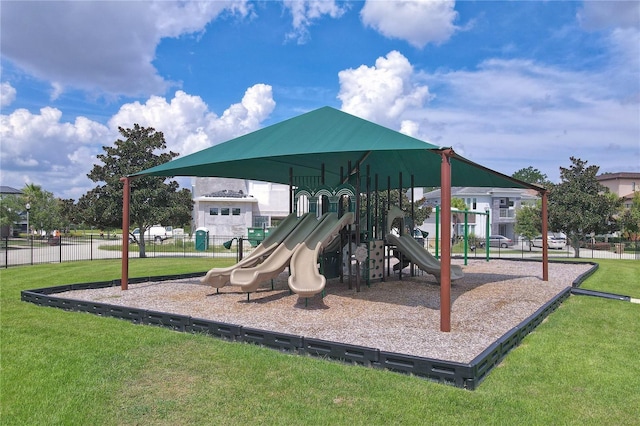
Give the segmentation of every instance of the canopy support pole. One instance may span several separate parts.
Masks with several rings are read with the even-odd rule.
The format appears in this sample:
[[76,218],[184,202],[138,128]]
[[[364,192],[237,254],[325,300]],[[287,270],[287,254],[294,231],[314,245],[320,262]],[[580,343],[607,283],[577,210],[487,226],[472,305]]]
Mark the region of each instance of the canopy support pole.
[[124,177],[119,179],[123,184],[123,205],[122,228],[122,256],[121,279],[121,290],[128,290],[129,259],[129,237],[128,239],[130,224],[130,177]]
[[440,330],[443,332],[451,332],[451,163],[450,159],[455,153],[452,149],[445,149],[440,151],[442,157],[441,168],[441,208],[442,212],[441,217],[441,266],[440,289]]
[[[355,166],[356,180],[356,191],[355,198],[356,196],[355,211],[355,231],[356,229],[355,239],[356,251],[360,245],[360,233],[361,229],[360,216],[360,206],[361,208],[360,193],[361,190],[360,185],[360,181],[361,177],[360,170],[360,162],[358,161]],[[360,293],[360,269],[361,263],[356,257],[356,291]]]
[[[398,206],[402,211],[402,173],[400,170],[399,175],[398,200]],[[399,275],[399,280],[402,280],[402,273],[404,257],[401,251],[397,248],[399,264],[398,262],[399,269],[398,267]],[[400,223],[399,230],[399,235],[401,238],[404,234],[404,229],[405,225],[404,220],[404,213]]]
[[547,191],[541,191],[542,203],[541,210],[542,208],[542,231],[543,239],[542,237],[543,247],[543,281],[549,281],[548,273],[549,275],[548,244],[547,238],[548,234],[548,220]]
[[289,170],[289,212],[290,214],[294,212],[294,190],[293,185],[293,168],[290,167]]

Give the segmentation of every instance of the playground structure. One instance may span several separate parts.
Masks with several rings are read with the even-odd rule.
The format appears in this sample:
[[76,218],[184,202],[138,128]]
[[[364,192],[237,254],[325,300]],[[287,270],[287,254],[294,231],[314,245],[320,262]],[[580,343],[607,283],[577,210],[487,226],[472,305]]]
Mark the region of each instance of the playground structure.
[[[360,291],[360,263],[365,262],[365,269],[379,271],[382,266],[373,262],[378,260],[384,235],[384,218],[378,215],[386,210],[379,205],[380,179],[387,179],[386,191],[397,188],[401,194],[405,188],[437,186],[441,188],[442,222],[441,249],[440,287],[441,331],[450,332],[451,291],[451,215],[451,185],[520,188],[536,189],[542,195],[543,235],[547,233],[546,202],[546,189],[510,177],[472,162],[458,155],[450,148],[433,145],[329,107],[324,107],[152,168],[122,178],[123,184],[123,229],[129,229],[130,181],[139,176],[211,176],[250,179],[290,185],[290,213],[302,213],[306,202],[309,213],[323,214],[330,211],[341,217],[344,210],[355,213],[354,223],[349,226],[348,239],[355,244],[355,288]],[[261,281],[285,267],[292,254],[293,246],[287,246],[284,240],[263,263],[280,257],[287,258],[270,271],[258,266],[232,270],[230,280],[250,290],[256,283],[247,276],[258,272]],[[128,244],[123,246],[121,288],[128,289]],[[547,240],[543,240],[542,280],[548,280]],[[361,206],[362,194],[366,194],[365,206]],[[349,191],[346,210],[344,192]],[[410,180],[410,185],[403,185],[403,177]],[[305,202],[303,191],[310,195]]]
[[[400,229],[405,229],[404,218],[404,212],[396,206],[392,206],[388,211],[387,228],[387,234],[386,238],[387,242],[390,246],[395,246],[400,253],[400,256],[406,256],[410,262],[414,264],[423,271],[435,276],[438,283],[441,281],[441,265],[439,260],[431,254],[413,238],[413,236],[404,234],[396,235],[391,232],[391,226],[394,219],[401,219],[401,224]],[[464,277],[463,269],[458,265],[451,265],[451,281],[457,280]],[[399,265],[403,266],[403,259],[399,258]]]
[[[363,278],[368,285],[374,280],[384,280],[392,274],[389,256],[386,271],[384,265],[385,253],[397,253],[398,261],[393,270],[397,270],[401,280],[405,261],[436,277],[437,283],[441,282],[441,263],[410,235],[406,235],[405,212],[396,205],[379,205],[378,199],[379,191],[366,194],[367,199],[376,201],[373,206],[368,203],[365,215],[359,222],[367,224],[367,230],[358,233],[360,237],[359,245],[353,242],[357,239],[351,226],[355,223],[355,214],[351,211],[343,213],[344,208],[352,210],[357,207],[355,189],[346,183],[335,189],[322,184],[315,188],[309,185],[319,180],[306,178],[302,184],[294,187],[294,211],[285,220],[250,256],[227,268],[213,268],[201,281],[218,289],[228,284],[240,287],[248,295],[257,290],[260,284],[273,279],[289,266],[290,275],[288,281],[290,290],[303,297],[307,298],[323,292],[325,282],[323,250],[334,252],[336,258],[347,258],[349,288],[351,288],[353,272],[359,287],[360,270],[364,272]],[[451,282],[464,276],[460,266],[451,264]],[[398,236],[392,233],[392,225],[399,218]],[[356,256],[356,250],[359,246],[362,256]],[[324,212],[319,219],[315,219],[320,212]],[[298,212],[302,213],[303,217],[297,218]],[[344,279],[342,270],[339,278]],[[359,267],[360,262],[364,264],[364,268]],[[375,225],[385,223],[384,227]]]
[[230,283],[230,275],[235,269],[254,266],[272,253],[293,230],[302,222],[303,218],[299,218],[294,214],[290,214],[285,220],[254,249],[249,256],[245,257],[235,264],[226,268],[216,268],[212,269],[202,278],[201,282],[218,289]]

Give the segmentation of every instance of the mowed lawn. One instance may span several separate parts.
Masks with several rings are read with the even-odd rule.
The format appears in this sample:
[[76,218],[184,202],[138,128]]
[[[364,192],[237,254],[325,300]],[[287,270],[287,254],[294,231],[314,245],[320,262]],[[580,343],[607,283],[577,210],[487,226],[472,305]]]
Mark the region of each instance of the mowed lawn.
[[[158,327],[137,325],[121,320],[37,306],[20,301],[20,290],[72,283],[118,279],[121,263],[116,260],[15,267],[0,271],[0,396],[2,425],[179,425],[293,424],[354,425],[420,424],[640,425],[640,304],[583,296],[572,296],[497,366],[475,392],[464,390],[405,375],[304,356],[291,355],[244,343],[232,343],[201,335],[181,333]],[[640,299],[640,261],[600,260],[600,268],[582,287],[624,294]],[[212,259],[132,259],[130,276],[145,276],[204,271],[213,265]]]

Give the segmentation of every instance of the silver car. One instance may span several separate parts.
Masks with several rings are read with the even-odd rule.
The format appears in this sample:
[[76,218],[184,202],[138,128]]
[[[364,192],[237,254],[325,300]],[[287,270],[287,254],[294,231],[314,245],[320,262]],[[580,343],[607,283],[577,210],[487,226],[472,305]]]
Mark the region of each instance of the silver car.
[[[565,248],[566,244],[566,239],[559,235],[552,233],[548,233],[547,240],[548,248],[553,249],[561,249]],[[532,247],[543,247],[543,240],[541,235],[536,237],[532,241]]]
[[[512,240],[504,236],[500,235],[491,235],[489,238],[489,243],[490,247],[497,247],[508,248],[508,247],[513,245],[514,243]],[[480,247],[485,247],[485,243],[484,241],[479,243]]]

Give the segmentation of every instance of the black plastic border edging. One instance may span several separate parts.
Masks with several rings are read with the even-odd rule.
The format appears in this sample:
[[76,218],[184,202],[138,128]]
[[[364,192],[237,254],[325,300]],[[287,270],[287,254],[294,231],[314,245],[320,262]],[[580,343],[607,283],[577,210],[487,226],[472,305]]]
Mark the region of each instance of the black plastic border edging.
[[608,299],[624,301],[631,302],[631,297],[629,296],[611,293],[585,289],[579,288],[585,280],[593,274],[599,268],[599,264],[595,262],[584,262],[593,265],[593,267],[584,273],[579,276],[572,284],[571,293],[575,295],[581,295],[597,297]]
[[572,288],[571,293],[575,295],[581,295],[598,297],[603,298],[630,302],[632,297],[628,296],[603,292],[578,288]]
[[[182,332],[203,333],[222,339],[256,344],[283,351],[332,359],[350,363],[395,371],[470,390],[475,390],[492,369],[514,348],[570,295],[572,288],[568,287],[522,322],[497,340],[468,364],[383,351],[379,349],[322,340],[246,327],[182,315],[58,297],[54,294],[68,291],[119,286],[120,280],[65,285],[22,291],[20,300],[42,306],[55,307],[65,310],[91,313],[97,315],[127,320],[134,323],[160,326]],[[185,279],[203,276],[205,272],[167,276],[141,278],[128,281],[132,283]]]

